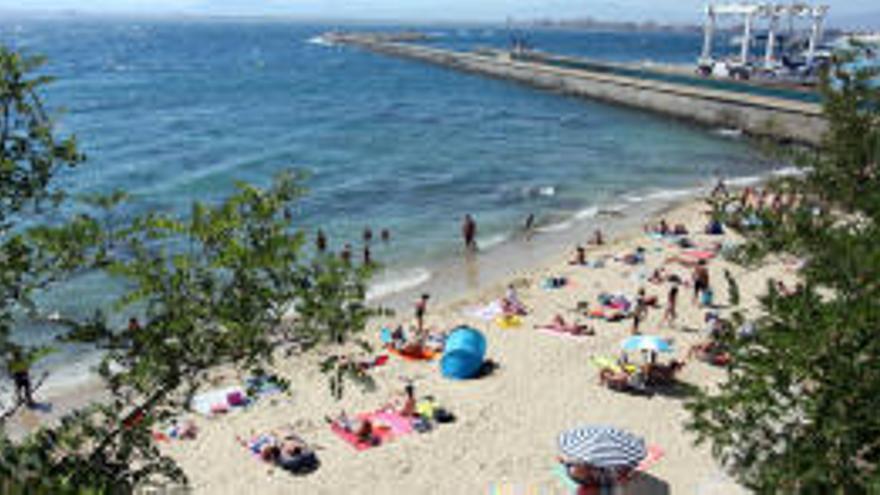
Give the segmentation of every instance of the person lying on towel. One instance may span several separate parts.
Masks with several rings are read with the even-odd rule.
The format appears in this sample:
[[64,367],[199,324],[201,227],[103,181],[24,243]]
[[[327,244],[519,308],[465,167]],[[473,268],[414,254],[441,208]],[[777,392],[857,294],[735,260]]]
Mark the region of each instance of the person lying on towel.
[[540,325],[535,325],[534,328],[548,330],[575,335],[594,335],[595,331],[587,325],[575,322],[567,323],[561,314],[556,314],[550,324]]
[[372,422],[368,419],[363,420],[350,418],[343,409],[335,420],[328,417],[325,418],[326,421],[337,426],[343,430],[356,436],[359,442],[375,445],[379,443],[380,439],[374,434]]

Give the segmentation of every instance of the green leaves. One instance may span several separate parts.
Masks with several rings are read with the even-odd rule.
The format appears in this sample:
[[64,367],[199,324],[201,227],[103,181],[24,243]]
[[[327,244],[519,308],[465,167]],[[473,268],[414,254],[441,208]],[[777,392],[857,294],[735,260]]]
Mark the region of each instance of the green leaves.
[[[132,219],[126,203],[138,201],[121,190],[80,196],[75,215],[56,211],[49,222],[42,206],[56,206],[67,197],[51,183],[59,168],[77,166],[83,159],[73,138],[57,139],[39,100],[38,89],[50,79],[27,74],[43,62],[0,47],[0,354],[23,348],[8,339],[13,329],[22,322],[12,314],[41,314],[30,294],[82,274],[102,273],[113,283],[123,280],[125,289],[110,307],[98,308],[89,319],[55,318],[52,322],[65,330],[58,341],[90,346],[104,352],[98,371],[111,395],[107,401],[76,410],[61,419],[60,424],[40,430],[15,443],[0,434],[0,492],[25,487],[29,493],[124,493],[154,478],[186,482],[181,470],[158,450],[150,435],[153,426],[182,412],[211,369],[222,365],[244,371],[270,368],[278,346],[295,345],[304,352],[321,349],[346,352],[353,347],[367,353],[370,347],[356,338],[375,311],[365,305],[366,284],[372,270],[344,264],[330,256],[313,256],[303,251],[306,236],[293,225],[295,204],[304,193],[301,175],[281,172],[267,189],[239,183],[235,194],[217,204],[194,203],[187,216],[148,212]],[[347,380],[369,388],[374,384],[360,365],[346,357],[323,362],[334,395],[341,397]],[[142,319],[122,328],[112,323],[114,314],[137,314]],[[26,355],[28,365],[45,356],[51,349],[39,346]]]
[[[765,314],[757,321],[758,334],[749,338],[729,338],[725,343],[733,356],[727,380],[712,392],[705,391],[687,405],[692,414],[689,426],[742,483],[760,493],[871,493],[880,479],[880,415],[875,414],[880,405],[880,343],[875,334],[880,325],[880,224],[880,187],[877,166],[880,161],[880,90],[865,83],[871,74],[851,70],[843,60],[823,87],[829,130],[823,145],[804,164],[804,177],[773,181],[768,187],[772,192],[793,195],[797,201],[788,209],[755,211],[749,208],[724,207],[722,217],[729,226],[739,227],[749,242],[736,251],[735,259],[757,266],[769,255],[782,254],[799,257],[801,283],[792,293],[783,293],[771,282],[761,302]],[[726,272],[731,287],[735,283]]]

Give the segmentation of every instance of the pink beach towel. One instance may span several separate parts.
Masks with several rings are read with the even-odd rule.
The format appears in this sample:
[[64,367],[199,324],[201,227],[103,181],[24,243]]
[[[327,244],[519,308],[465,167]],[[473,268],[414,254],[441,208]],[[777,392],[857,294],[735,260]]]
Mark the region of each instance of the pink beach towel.
[[[373,424],[373,435],[379,438],[379,445],[383,444],[396,438],[402,436],[412,433],[413,429],[410,420],[396,413],[381,410],[370,413],[362,413],[357,415],[358,420],[370,420]],[[366,450],[377,445],[361,441],[351,432],[347,431],[337,424],[333,423],[330,428],[335,434],[358,451]]]
[[575,335],[568,332],[564,332],[560,330],[553,329],[547,328],[537,328],[536,330],[540,332],[558,337],[565,338],[571,340],[579,341],[586,337],[590,336],[587,334]]
[[708,260],[713,259],[716,255],[716,253],[712,251],[702,250],[688,250],[683,252],[683,255],[697,260]]

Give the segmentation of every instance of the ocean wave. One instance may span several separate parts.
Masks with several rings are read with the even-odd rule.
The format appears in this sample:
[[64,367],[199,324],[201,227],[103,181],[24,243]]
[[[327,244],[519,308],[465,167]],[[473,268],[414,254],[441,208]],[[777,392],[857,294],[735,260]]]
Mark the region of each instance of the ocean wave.
[[311,44],[323,46],[335,46],[335,43],[328,40],[322,35],[318,35],[310,38],[306,40],[306,43]]
[[599,214],[600,210],[598,207],[592,206],[583,209],[577,212],[574,216],[575,219],[581,220],[595,217]]
[[742,137],[743,131],[739,129],[731,128],[721,128],[711,131],[716,135],[723,137],[736,139]]
[[538,227],[536,230],[539,232],[546,233],[559,232],[567,230],[573,227],[574,223],[573,219],[570,219],[557,222]]
[[776,177],[783,177],[800,176],[804,174],[804,170],[800,168],[793,166],[789,166],[787,167],[783,167],[772,171],[771,174]]
[[366,300],[372,300],[410,289],[423,284],[431,279],[432,275],[428,269],[421,267],[402,272],[388,271],[384,276],[380,276],[378,280],[373,282],[367,291]]
[[477,242],[478,247],[482,250],[486,250],[499,245],[505,242],[509,237],[509,235],[503,234],[497,234],[484,237],[478,237]]
[[727,185],[741,187],[754,185],[760,183],[763,179],[763,177],[755,175],[757,176],[745,176],[728,179],[724,180]]

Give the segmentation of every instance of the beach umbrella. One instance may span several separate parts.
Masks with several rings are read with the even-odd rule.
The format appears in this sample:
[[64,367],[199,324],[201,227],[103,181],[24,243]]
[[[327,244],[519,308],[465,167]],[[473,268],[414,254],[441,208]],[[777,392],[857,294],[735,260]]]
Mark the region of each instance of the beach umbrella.
[[604,426],[584,426],[560,433],[558,440],[560,453],[570,461],[582,462],[594,467],[604,469],[627,468],[635,468],[647,455],[647,450],[643,439],[632,434],[612,427]]
[[672,352],[673,348],[669,341],[657,336],[645,335],[636,335],[629,337],[622,342],[621,346],[624,351],[635,351],[640,350],[644,351],[665,352]]

